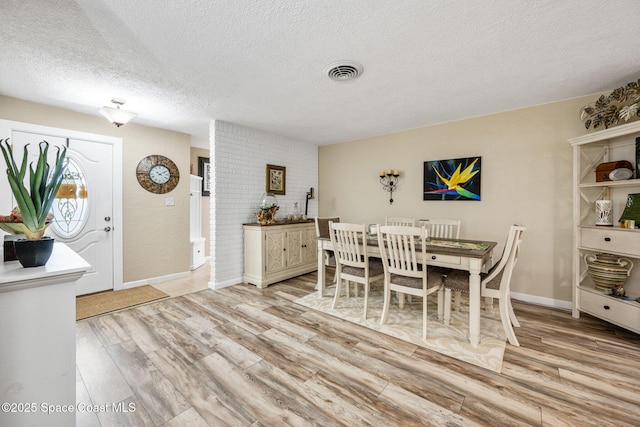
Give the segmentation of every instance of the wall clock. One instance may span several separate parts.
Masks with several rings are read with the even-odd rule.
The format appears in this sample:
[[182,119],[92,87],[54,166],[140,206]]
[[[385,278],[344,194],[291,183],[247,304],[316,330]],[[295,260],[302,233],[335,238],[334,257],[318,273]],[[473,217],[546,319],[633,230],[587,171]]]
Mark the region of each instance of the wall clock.
[[172,191],[177,185],[179,181],[179,172],[174,162],[168,158],[161,155],[149,155],[141,160],[138,164],[136,171],[137,179],[140,185],[145,189],[150,192],[158,194],[163,194]]

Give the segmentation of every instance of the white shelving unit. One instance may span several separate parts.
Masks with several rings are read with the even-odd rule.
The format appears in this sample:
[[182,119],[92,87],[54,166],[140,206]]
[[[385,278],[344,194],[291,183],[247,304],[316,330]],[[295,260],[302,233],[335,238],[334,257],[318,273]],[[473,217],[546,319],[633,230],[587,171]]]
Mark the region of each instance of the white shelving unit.
[[190,233],[191,255],[190,269],[193,270],[205,264],[205,243],[206,239],[202,236],[201,228],[202,220],[202,177],[190,175]]
[[[640,230],[619,228],[618,220],[622,214],[629,194],[640,193],[640,179],[632,179],[621,181],[595,182],[595,169],[598,164],[611,161],[627,160],[635,165],[635,139],[640,136],[640,122],[634,122],[568,140],[573,148],[573,221],[573,316],[578,318],[582,311],[640,334],[640,304],[632,299],[640,297]],[[595,253],[608,253],[631,259],[634,264],[631,274],[623,286],[629,299],[615,298],[596,288],[587,272],[587,267],[584,256]],[[613,200],[614,227],[595,226],[595,200],[608,199]]]

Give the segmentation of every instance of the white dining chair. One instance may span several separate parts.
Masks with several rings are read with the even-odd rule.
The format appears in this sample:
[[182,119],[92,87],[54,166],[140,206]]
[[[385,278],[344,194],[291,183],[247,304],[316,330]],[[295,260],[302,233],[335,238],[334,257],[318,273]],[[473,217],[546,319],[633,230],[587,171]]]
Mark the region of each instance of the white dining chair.
[[349,294],[349,282],[364,284],[364,301],[363,318],[367,319],[368,299],[371,283],[380,280],[384,280],[384,272],[381,260],[368,257],[366,224],[337,223],[330,221],[329,225],[331,242],[336,258],[336,266],[337,275],[336,288],[332,308],[335,309],[340,295],[342,282],[346,281],[347,298]]
[[385,220],[385,225],[390,226],[408,226],[412,227],[415,226],[415,218],[392,217],[391,217],[386,217]]
[[[417,222],[421,227],[425,227],[427,230],[429,239],[438,239],[442,238],[453,239],[460,239],[461,220],[441,219],[422,219]],[[433,272],[445,276],[452,271],[450,268],[439,267],[435,267]],[[454,292],[454,307],[458,310],[460,306],[461,292]]]
[[437,238],[459,239],[460,237],[461,220],[441,219],[423,219],[419,220],[419,226],[424,226],[428,229],[430,239]]
[[426,340],[427,334],[427,296],[439,290],[438,301],[438,317],[441,317],[443,297],[442,290],[442,276],[438,274],[430,274],[432,268],[427,266],[426,247],[427,234],[424,227],[384,226],[379,226],[378,231],[378,243],[384,270],[384,304],[380,324],[382,325],[387,322],[392,290],[398,294],[400,308],[403,308],[405,294],[422,297],[423,305],[423,325],[422,338]]
[[[492,301],[495,297],[499,300],[499,310],[504,331],[510,343],[515,346],[520,346],[512,326],[519,327],[520,325],[514,313],[510,297],[510,286],[513,270],[517,262],[522,235],[526,228],[518,225],[512,225],[510,229],[500,261],[486,273],[481,273],[481,289],[480,296]],[[469,293],[469,273],[461,270],[454,270],[444,278],[445,299],[444,304],[444,322],[448,325],[450,321],[451,303],[451,290]],[[489,309],[493,309],[492,303]]]

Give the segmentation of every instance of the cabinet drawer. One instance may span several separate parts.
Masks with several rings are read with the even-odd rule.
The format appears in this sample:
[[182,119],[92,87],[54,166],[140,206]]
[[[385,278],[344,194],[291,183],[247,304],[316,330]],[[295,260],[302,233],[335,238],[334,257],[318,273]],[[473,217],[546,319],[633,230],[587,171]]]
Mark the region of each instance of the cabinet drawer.
[[461,257],[457,256],[437,254],[427,253],[426,252],[427,259],[427,263],[431,265],[454,266],[459,266],[461,263]]
[[581,244],[582,247],[609,252],[622,253],[632,257],[640,257],[640,233],[636,231],[611,228],[593,229],[595,228],[580,228]]
[[602,295],[586,289],[580,289],[580,310],[588,313],[638,333],[640,333],[640,306],[631,302],[627,302]]

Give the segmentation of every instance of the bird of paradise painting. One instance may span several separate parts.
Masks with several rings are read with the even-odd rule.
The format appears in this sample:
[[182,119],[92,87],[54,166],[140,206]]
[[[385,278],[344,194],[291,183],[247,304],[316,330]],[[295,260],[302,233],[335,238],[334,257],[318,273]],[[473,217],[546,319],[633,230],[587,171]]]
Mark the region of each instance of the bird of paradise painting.
[[467,158],[462,158],[446,160],[428,161],[424,162],[424,185],[423,200],[480,200],[480,181],[481,157],[471,157]]

